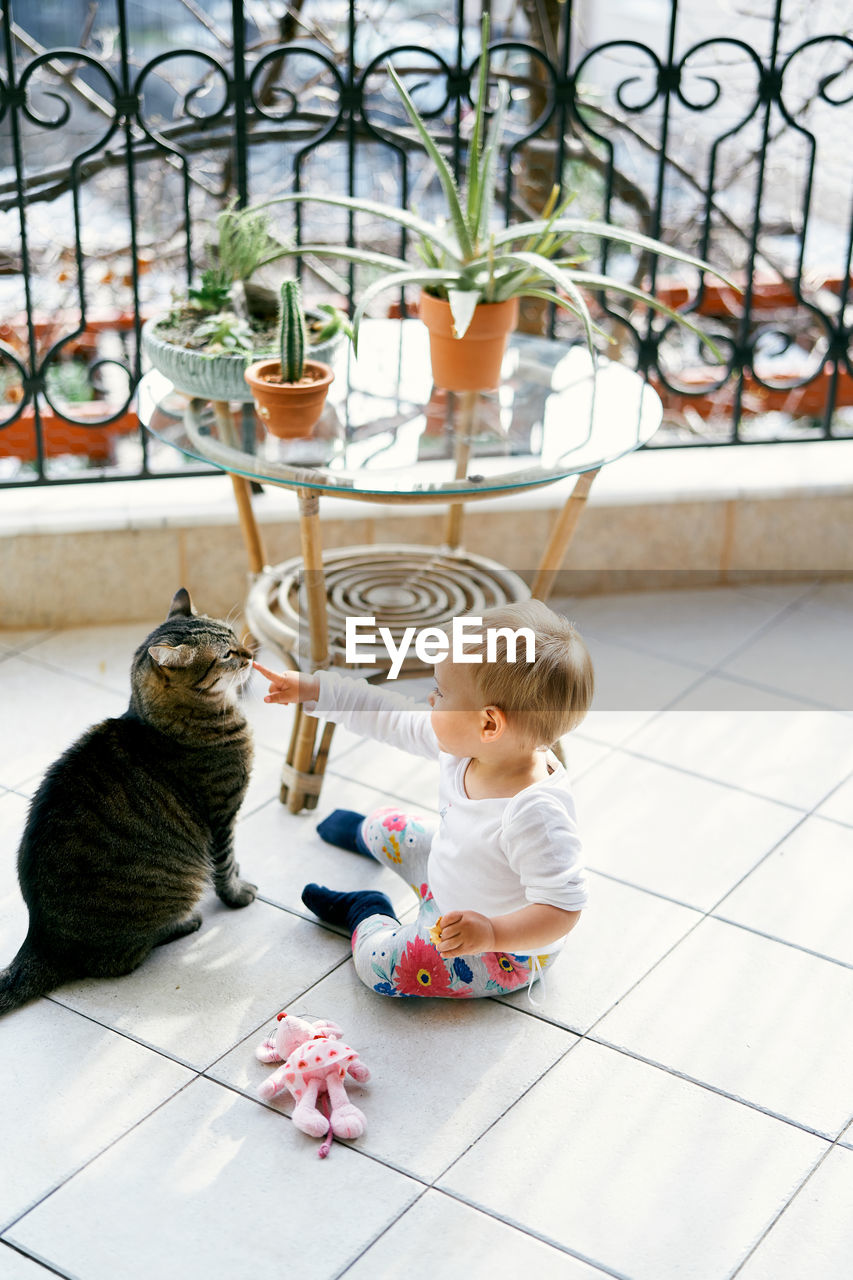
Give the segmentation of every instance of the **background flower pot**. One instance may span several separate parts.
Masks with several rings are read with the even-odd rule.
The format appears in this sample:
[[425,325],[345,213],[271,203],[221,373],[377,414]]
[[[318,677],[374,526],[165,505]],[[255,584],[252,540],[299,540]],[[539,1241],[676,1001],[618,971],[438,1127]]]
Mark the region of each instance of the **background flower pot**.
[[452,391],[475,391],[491,389],[499,385],[502,362],[509,336],[517,324],[519,305],[517,296],[500,303],[481,303],[477,307],[470,325],[462,338],[455,338],[449,303],[424,292],[420,297],[419,314],[429,332],[433,378],[436,386]]
[[304,367],[304,380],[298,383],[285,383],[269,381],[269,377],[279,377],[281,365],[279,359],[268,359],[255,362],[245,372],[246,383],[259,416],[270,433],[280,438],[308,437],[321,416],[334,373],[329,366],[319,361],[307,360]]
[[[99,429],[103,418],[110,414],[110,407],[102,401],[69,406],[69,412],[77,419],[90,418],[93,425],[87,426],[67,420],[46,404],[41,405],[41,420],[43,432],[43,449],[45,457],[54,458],[70,454],[88,458],[92,461],[107,462],[113,459],[116,440],[119,436],[139,434],[139,422],[136,412],[129,410]],[[16,457],[25,462],[36,461],[37,455],[33,406],[28,405],[17,420],[6,427],[0,426],[0,457]]]

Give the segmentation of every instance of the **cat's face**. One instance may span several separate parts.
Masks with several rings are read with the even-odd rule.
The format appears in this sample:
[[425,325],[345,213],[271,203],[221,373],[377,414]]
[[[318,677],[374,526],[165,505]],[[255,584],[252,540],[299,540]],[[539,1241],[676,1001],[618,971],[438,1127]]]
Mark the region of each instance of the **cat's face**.
[[232,700],[251,675],[252,653],[239,640],[231,628],[224,622],[195,613],[188,593],[182,588],[175,596],[167,619],[148,637],[138,651],[134,663],[134,678],[140,680],[155,680],[164,693],[168,689],[212,701]]

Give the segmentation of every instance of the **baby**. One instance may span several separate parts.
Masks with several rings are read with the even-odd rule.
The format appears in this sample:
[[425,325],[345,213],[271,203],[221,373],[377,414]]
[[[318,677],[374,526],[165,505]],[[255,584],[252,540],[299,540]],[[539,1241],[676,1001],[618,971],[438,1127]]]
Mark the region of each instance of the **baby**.
[[[405,878],[419,898],[419,911],[412,923],[400,924],[387,897],[376,891],[337,892],[314,884],[306,885],[301,900],[321,919],[351,932],[355,967],[360,979],[381,995],[461,998],[492,995],[528,987],[557,955],[587,900],[574,807],[565,768],[548,748],[583,719],[593,696],[593,670],[587,649],[573,625],[535,599],[485,612],[482,637],[463,645],[463,651],[436,664],[429,708],[397,693],[331,672],[277,674],[255,665],[270,681],[267,703],[303,702],[306,711],[421,756],[440,760],[439,820],[384,807],[366,816],[339,809],[317,827],[326,842],[373,857]],[[533,634],[533,660],[522,636],[512,636],[522,628]]]

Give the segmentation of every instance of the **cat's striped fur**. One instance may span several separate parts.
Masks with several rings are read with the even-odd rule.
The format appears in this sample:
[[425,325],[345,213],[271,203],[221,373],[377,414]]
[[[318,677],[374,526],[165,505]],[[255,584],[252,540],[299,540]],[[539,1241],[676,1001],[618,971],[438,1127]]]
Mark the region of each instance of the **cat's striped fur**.
[[19,881],[29,912],[29,930],[20,951],[0,977],[0,1014],[69,980],[87,976],[114,977],[134,970],[154,947],[197,930],[202,920],[194,908],[211,877],[219,899],[232,907],[246,906],[255,898],[256,887],[240,880],[232,845],[233,824],[248,783],[252,754],[251,734],[236,701],[236,688],[248,679],[252,656],[225,623],[194,614],[188,593],[182,588],[175,596],[167,619],[139,646],[132,663],[130,706],[122,717],[106,720],[87,731],[48,771],[32,803],[18,855]]

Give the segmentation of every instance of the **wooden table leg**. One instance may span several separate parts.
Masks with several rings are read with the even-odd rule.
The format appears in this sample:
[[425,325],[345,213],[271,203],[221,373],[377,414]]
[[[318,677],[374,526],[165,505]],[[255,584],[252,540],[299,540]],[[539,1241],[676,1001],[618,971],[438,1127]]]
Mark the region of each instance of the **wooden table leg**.
[[[262,541],[252,506],[250,482],[243,476],[229,473],[235,498],[250,571],[253,576],[261,572],[267,563]],[[236,449],[240,447],[235,430],[229,403],[216,401],[211,403],[223,440]]]
[[[470,460],[471,443],[477,416],[477,405],[479,393],[475,391],[462,392],[458,423],[455,427],[454,432],[456,442],[455,449],[456,470],[455,479],[459,480],[467,477]],[[445,527],[445,545],[454,551],[461,545],[464,502],[455,502],[450,505],[447,515]]]
[[[312,666],[316,669],[326,667],[328,660],[328,628],[326,590],[319,518],[319,496],[310,490],[300,489],[298,493],[301,537],[310,633]],[[287,761],[283,790],[290,811],[297,814],[303,807],[312,808],[316,806],[328,749],[328,741],[324,739],[324,748],[314,760],[314,745],[318,720],[297,707],[297,716]],[[300,779],[300,775],[316,776],[316,785],[309,789]]]
[[544,601],[550,596],[557,573],[563,562],[572,537],[585,505],[592,483],[598,473],[598,469],[580,473],[573,489],[554,525],[539,565],[531,591],[532,596]]

